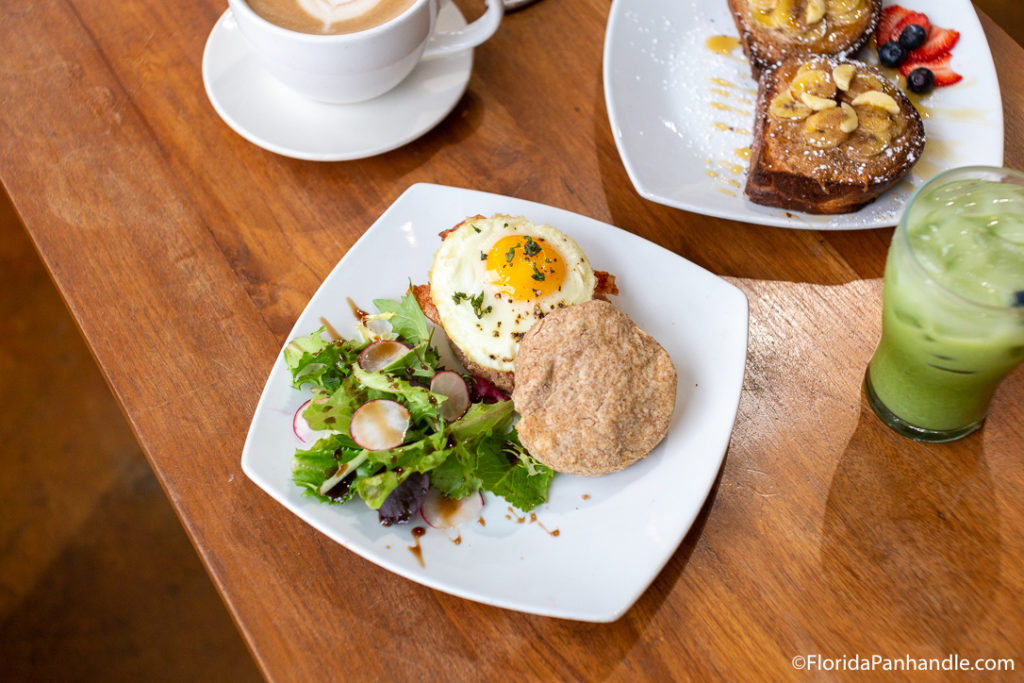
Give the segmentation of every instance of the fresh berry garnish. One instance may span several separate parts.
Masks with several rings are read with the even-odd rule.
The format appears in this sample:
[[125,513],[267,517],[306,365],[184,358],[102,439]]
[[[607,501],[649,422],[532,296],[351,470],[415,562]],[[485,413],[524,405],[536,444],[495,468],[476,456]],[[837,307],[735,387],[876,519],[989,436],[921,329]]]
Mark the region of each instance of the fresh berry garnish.
[[876,30],[876,44],[880,46],[892,40],[891,36],[895,27],[912,11],[899,5],[891,5],[883,8]]
[[1024,306],[1024,290],[1020,290],[1015,293],[1015,301],[1014,306],[1020,307]]
[[909,60],[902,65],[899,70],[904,77],[908,77],[915,69],[922,68],[926,68],[930,70],[934,76],[934,83],[935,87],[943,87],[954,84],[960,81],[963,77],[959,74],[953,71],[949,66],[952,55],[948,53],[932,60],[924,61],[917,61]]
[[931,91],[935,85],[935,78],[933,72],[929,69],[925,67],[919,67],[911,71],[907,77],[907,86],[913,92],[919,94],[925,94]]
[[919,24],[909,24],[903,28],[899,36],[898,41],[901,47],[908,52],[921,47],[925,42],[929,35],[925,28]]
[[910,25],[919,25],[924,29],[926,36],[930,33],[931,29],[930,21],[926,15],[920,12],[914,11],[909,11],[892,29],[892,33],[888,36],[888,40],[893,41],[898,40],[903,30]]
[[960,36],[959,31],[933,26],[927,37],[926,41],[918,48],[908,53],[908,59],[915,61],[926,61],[934,59],[951,51],[958,41]]
[[906,61],[907,54],[903,47],[896,41],[891,41],[881,45],[878,49],[878,54],[880,63],[887,68],[894,68],[898,67]]

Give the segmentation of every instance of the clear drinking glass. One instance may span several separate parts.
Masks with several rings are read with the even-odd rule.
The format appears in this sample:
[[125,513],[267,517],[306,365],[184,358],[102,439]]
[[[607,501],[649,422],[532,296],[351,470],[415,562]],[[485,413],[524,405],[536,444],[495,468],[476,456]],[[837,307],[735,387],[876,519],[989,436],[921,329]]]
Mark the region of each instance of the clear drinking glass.
[[870,405],[882,421],[898,433],[920,441],[941,442],[962,438],[980,427],[992,397],[1002,380],[1024,360],[1024,174],[1013,170],[987,167],[967,167],[946,171],[929,180],[912,195],[892,239],[884,276],[882,337],[866,372],[865,389]]

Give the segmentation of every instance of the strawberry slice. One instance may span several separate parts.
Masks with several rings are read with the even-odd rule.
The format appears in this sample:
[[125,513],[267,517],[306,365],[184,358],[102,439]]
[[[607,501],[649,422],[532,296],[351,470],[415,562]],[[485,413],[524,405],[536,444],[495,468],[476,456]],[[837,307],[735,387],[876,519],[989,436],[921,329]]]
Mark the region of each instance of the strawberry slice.
[[898,70],[905,78],[914,70],[922,67],[931,70],[935,78],[935,87],[943,87],[952,85],[960,81],[963,77],[959,74],[953,71],[949,66],[952,55],[947,53],[936,58],[925,61],[917,61],[908,59]]
[[895,27],[912,11],[899,5],[891,5],[883,8],[876,30],[876,42],[878,47],[894,39],[891,36]]
[[960,36],[959,31],[933,26],[924,44],[920,47],[908,53],[907,61],[928,61],[941,56],[951,51],[958,41]]
[[925,30],[925,34],[930,36],[930,32],[931,26],[928,18],[925,14],[914,11],[910,11],[892,28],[887,41],[893,41],[898,40],[904,28],[912,24],[920,24]]

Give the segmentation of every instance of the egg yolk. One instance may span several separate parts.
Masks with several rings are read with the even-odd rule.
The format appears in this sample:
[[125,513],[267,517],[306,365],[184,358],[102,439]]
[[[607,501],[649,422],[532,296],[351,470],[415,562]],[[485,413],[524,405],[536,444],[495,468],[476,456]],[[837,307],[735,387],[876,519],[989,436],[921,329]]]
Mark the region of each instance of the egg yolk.
[[486,255],[486,267],[493,277],[493,284],[499,289],[516,300],[525,301],[539,298],[553,293],[559,290],[565,278],[566,267],[559,252],[542,238],[534,238],[528,235],[512,234],[497,240]]

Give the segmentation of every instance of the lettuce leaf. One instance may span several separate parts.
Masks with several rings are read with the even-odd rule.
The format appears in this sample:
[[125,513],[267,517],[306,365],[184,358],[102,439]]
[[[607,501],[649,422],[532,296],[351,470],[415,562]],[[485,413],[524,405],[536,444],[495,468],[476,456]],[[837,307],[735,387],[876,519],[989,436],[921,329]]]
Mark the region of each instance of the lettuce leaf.
[[472,404],[463,417],[449,425],[447,429],[450,436],[457,440],[462,440],[479,438],[494,434],[503,434],[510,429],[515,418],[514,406],[511,399],[490,404],[476,403]]
[[446,441],[442,432],[436,432],[431,435],[414,442],[386,451],[372,451],[368,453],[369,460],[384,464],[389,468],[372,475],[355,480],[354,488],[370,508],[379,509],[388,495],[414,472],[425,473],[432,471],[449,457],[451,450],[444,448]]
[[297,389],[306,384],[312,384],[327,391],[334,391],[349,374],[349,366],[358,359],[358,355],[369,343],[349,340],[338,343],[323,338],[324,327],[307,336],[294,339],[284,349],[284,360],[292,375],[292,386]]
[[365,387],[379,393],[372,398],[391,398],[400,402],[408,408],[412,416],[413,423],[425,421],[435,425],[443,423],[438,412],[439,405],[447,400],[445,396],[434,393],[427,389],[381,371],[369,372],[362,369],[358,364],[353,364],[352,369],[353,377]]
[[391,325],[394,332],[411,345],[417,345],[423,342],[429,342],[431,335],[431,328],[429,322],[411,292],[411,281],[410,290],[398,301],[387,299],[376,299],[372,302],[380,312],[393,314],[388,321]]
[[[341,465],[358,459],[363,452],[346,434],[332,434],[317,441],[309,450],[296,450],[292,460],[292,480],[303,489],[303,495],[329,504],[344,502],[352,498],[355,492],[350,489],[348,493],[338,498],[333,498],[319,493],[321,486],[329,479],[335,475]],[[358,467],[355,476],[360,476]]]
[[524,512],[529,511],[546,501],[548,488],[554,473],[551,469],[535,460],[519,443],[514,431],[511,435],[492,436],[481,441],[477,448],[476,474],[480,477],[483,488],[503,498],[513,506]]
[[476,468],[477,460],[475,450],[467,449],[465,445],[458,443],[453,447],[448,458],[430,473],[431,485],[449,498],[462,498],[479,490],[483,482],[476,474]]

